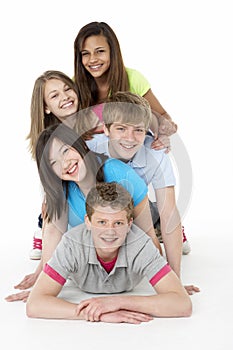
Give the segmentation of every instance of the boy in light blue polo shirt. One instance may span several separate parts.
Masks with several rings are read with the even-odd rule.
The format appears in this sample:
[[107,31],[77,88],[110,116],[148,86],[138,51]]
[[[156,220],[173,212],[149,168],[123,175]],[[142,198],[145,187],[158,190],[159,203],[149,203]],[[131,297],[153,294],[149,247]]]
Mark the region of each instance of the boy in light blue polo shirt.
[[[192,312],[192,306],[190,298],[177,277],[148,236],[133,223],[133,211],[134,205],[132,197],[124,187],[114,181],[110,183],[99,183],[89,191],[86,200],[86,210],[85,223],[76,227],[64,234],[52,257],[45,266],[31,292],[27,304],[26,310],[28,317],[82,320],[96,322],[100,321],[115,323],[124,322],[136,324],[149,321],[156,317],[189,317]],[[86,299],[78,303],[68,301],[58,296],[64,284],[70,275],[78,287],[85,292],[106,294],[102,296],[98,296]],[[123,292],[132,290],[144,277],[153,286],[156,293],[151,295],[124,295]]]
[[146,136],[151,120],[151,110],[147,101],[142,97],[129,92],[118,92],[111,97],[108,102],[104,104],[103,113],[104,129],[105,135],[97,135],[91,140],[87,142],[90,149],[99,153],[103,153],[111,157],[117,158],[128,163],[144,180],[147,185],[152,185],[155,192],[156,204],[152,209],[154,222],[159,219],[160,223],[162,237],[168,262],[175,272],[180,278],[180,270],[183,238],[179,212],[176,205],[175,192],[174,187],[176,183],[171,162],[168,155],[162,150],[158,151],[151,149],[152,137]]

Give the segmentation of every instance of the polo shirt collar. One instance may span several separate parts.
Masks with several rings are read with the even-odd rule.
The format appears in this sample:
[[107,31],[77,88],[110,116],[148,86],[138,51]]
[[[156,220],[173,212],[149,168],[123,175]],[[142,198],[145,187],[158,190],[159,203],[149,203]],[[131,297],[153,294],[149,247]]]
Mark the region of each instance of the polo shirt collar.
[[[117,260],[116,262],[113,270],[117,267],[126,267],[128,266],[127,262],[126,253],[126,246],[124,245],[122,245],[119,250]],[[96,251],[94,247],[93,239],[92,238],[90,234],[90,241],[88,263],[90,264],[99,265],[100,263],[97,258]]]

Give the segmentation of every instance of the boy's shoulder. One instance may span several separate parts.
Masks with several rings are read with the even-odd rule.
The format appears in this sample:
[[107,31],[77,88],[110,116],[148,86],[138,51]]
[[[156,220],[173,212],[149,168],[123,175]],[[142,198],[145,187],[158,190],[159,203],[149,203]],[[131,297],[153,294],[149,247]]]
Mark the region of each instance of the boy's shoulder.
[[66,240],[64,241],[69,242],[68,244],[76,243],[81,244],[79,243],[85,244],[85,243],[90,241],[90,236],[91,236],[90,232],[87,228],[85,223],[82,223],[70,229],[66,232],[63,235],[63,240]]
[[87,140],[86,143],[89,149],[93,151],[93,152],[102,153],[108,155],[108,137],[103,133],[101,134],[94,134],[92,139],[91,140]]
[[[146,136],[144,143],[137,152],[134,158],[134,162],[141,163],[141,165],[146,164],[152,166],[154,166],[155,162],[158,164],[160,164],[162,160],[168,157],[169,156],[165,153],[165,149],[159,150],[155,150],[151,148],[151,145],[154,140],[153,137],[149,136]],[[151,163],[150,161],[151,159]]]

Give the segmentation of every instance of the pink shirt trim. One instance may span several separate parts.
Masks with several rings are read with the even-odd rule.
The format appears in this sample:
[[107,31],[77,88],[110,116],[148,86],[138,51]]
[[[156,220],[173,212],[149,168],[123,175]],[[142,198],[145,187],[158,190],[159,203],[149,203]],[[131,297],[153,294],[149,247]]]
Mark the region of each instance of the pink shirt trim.
[[163,277],[172,270],[171,269],[171,268],[167,263],[162,269],[151,278],[149,282],[150,282],[153,287],[162,277]]
[[66,281],[66,279],[64,278],[57,272],[51,267],[47,264],[46,264],[43,269],[44,272],[50,277],[57,282],[62,285],[64,285]]
[[103,115],[102,117],[103,108],[103,104],[98,104],[99,105],[95,105],[93,108],[94,113],[97,115],[100,121],[103,121]]
[[108,273],[110,273],[114,266],[116,262],[117,258],[117,255],[112,261],[108,262],[104,262],[98,255],[97,258],[103,267],[106,271]]

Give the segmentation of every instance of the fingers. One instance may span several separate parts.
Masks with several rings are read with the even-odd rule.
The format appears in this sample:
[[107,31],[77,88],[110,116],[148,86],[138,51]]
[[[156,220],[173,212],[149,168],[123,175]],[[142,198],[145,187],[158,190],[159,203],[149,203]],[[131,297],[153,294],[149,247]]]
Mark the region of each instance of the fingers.
[[12,294],[6,297],[5,300],[9,302],[20,301],[26,302],[30,293],[30,291],[23,291],[23,292]]
[[151,148],[156,150],[160,150],[165,148],[165,153],[167,153],[171,150],[171,146],[169,137],[168,137],[165,135],[160,135],[158,139],[154,140],[151,144]]
[[184,287],[189,295],[192,295],[197,292],[200,292],[200,289],[197,287],[193,285],[187,285],[189,286],[184,286]]
[[36,278],[35,279],[35,275],[34,273],[29,275],[28,275],[24,277],[24,278],[19,284],[14,286],[15,289],[24,290],[29,288],[33,286],[35,282]]
[[117,323],[124,323],[139,324],[143,322],[148,322],[152,320],[154,318],[151,316],[146,314],[140,313],[135,312],[126,310],[118,310],[120,311],[116,311],[108,313],[101,315],[101,316],[100,320],[104,322]]

